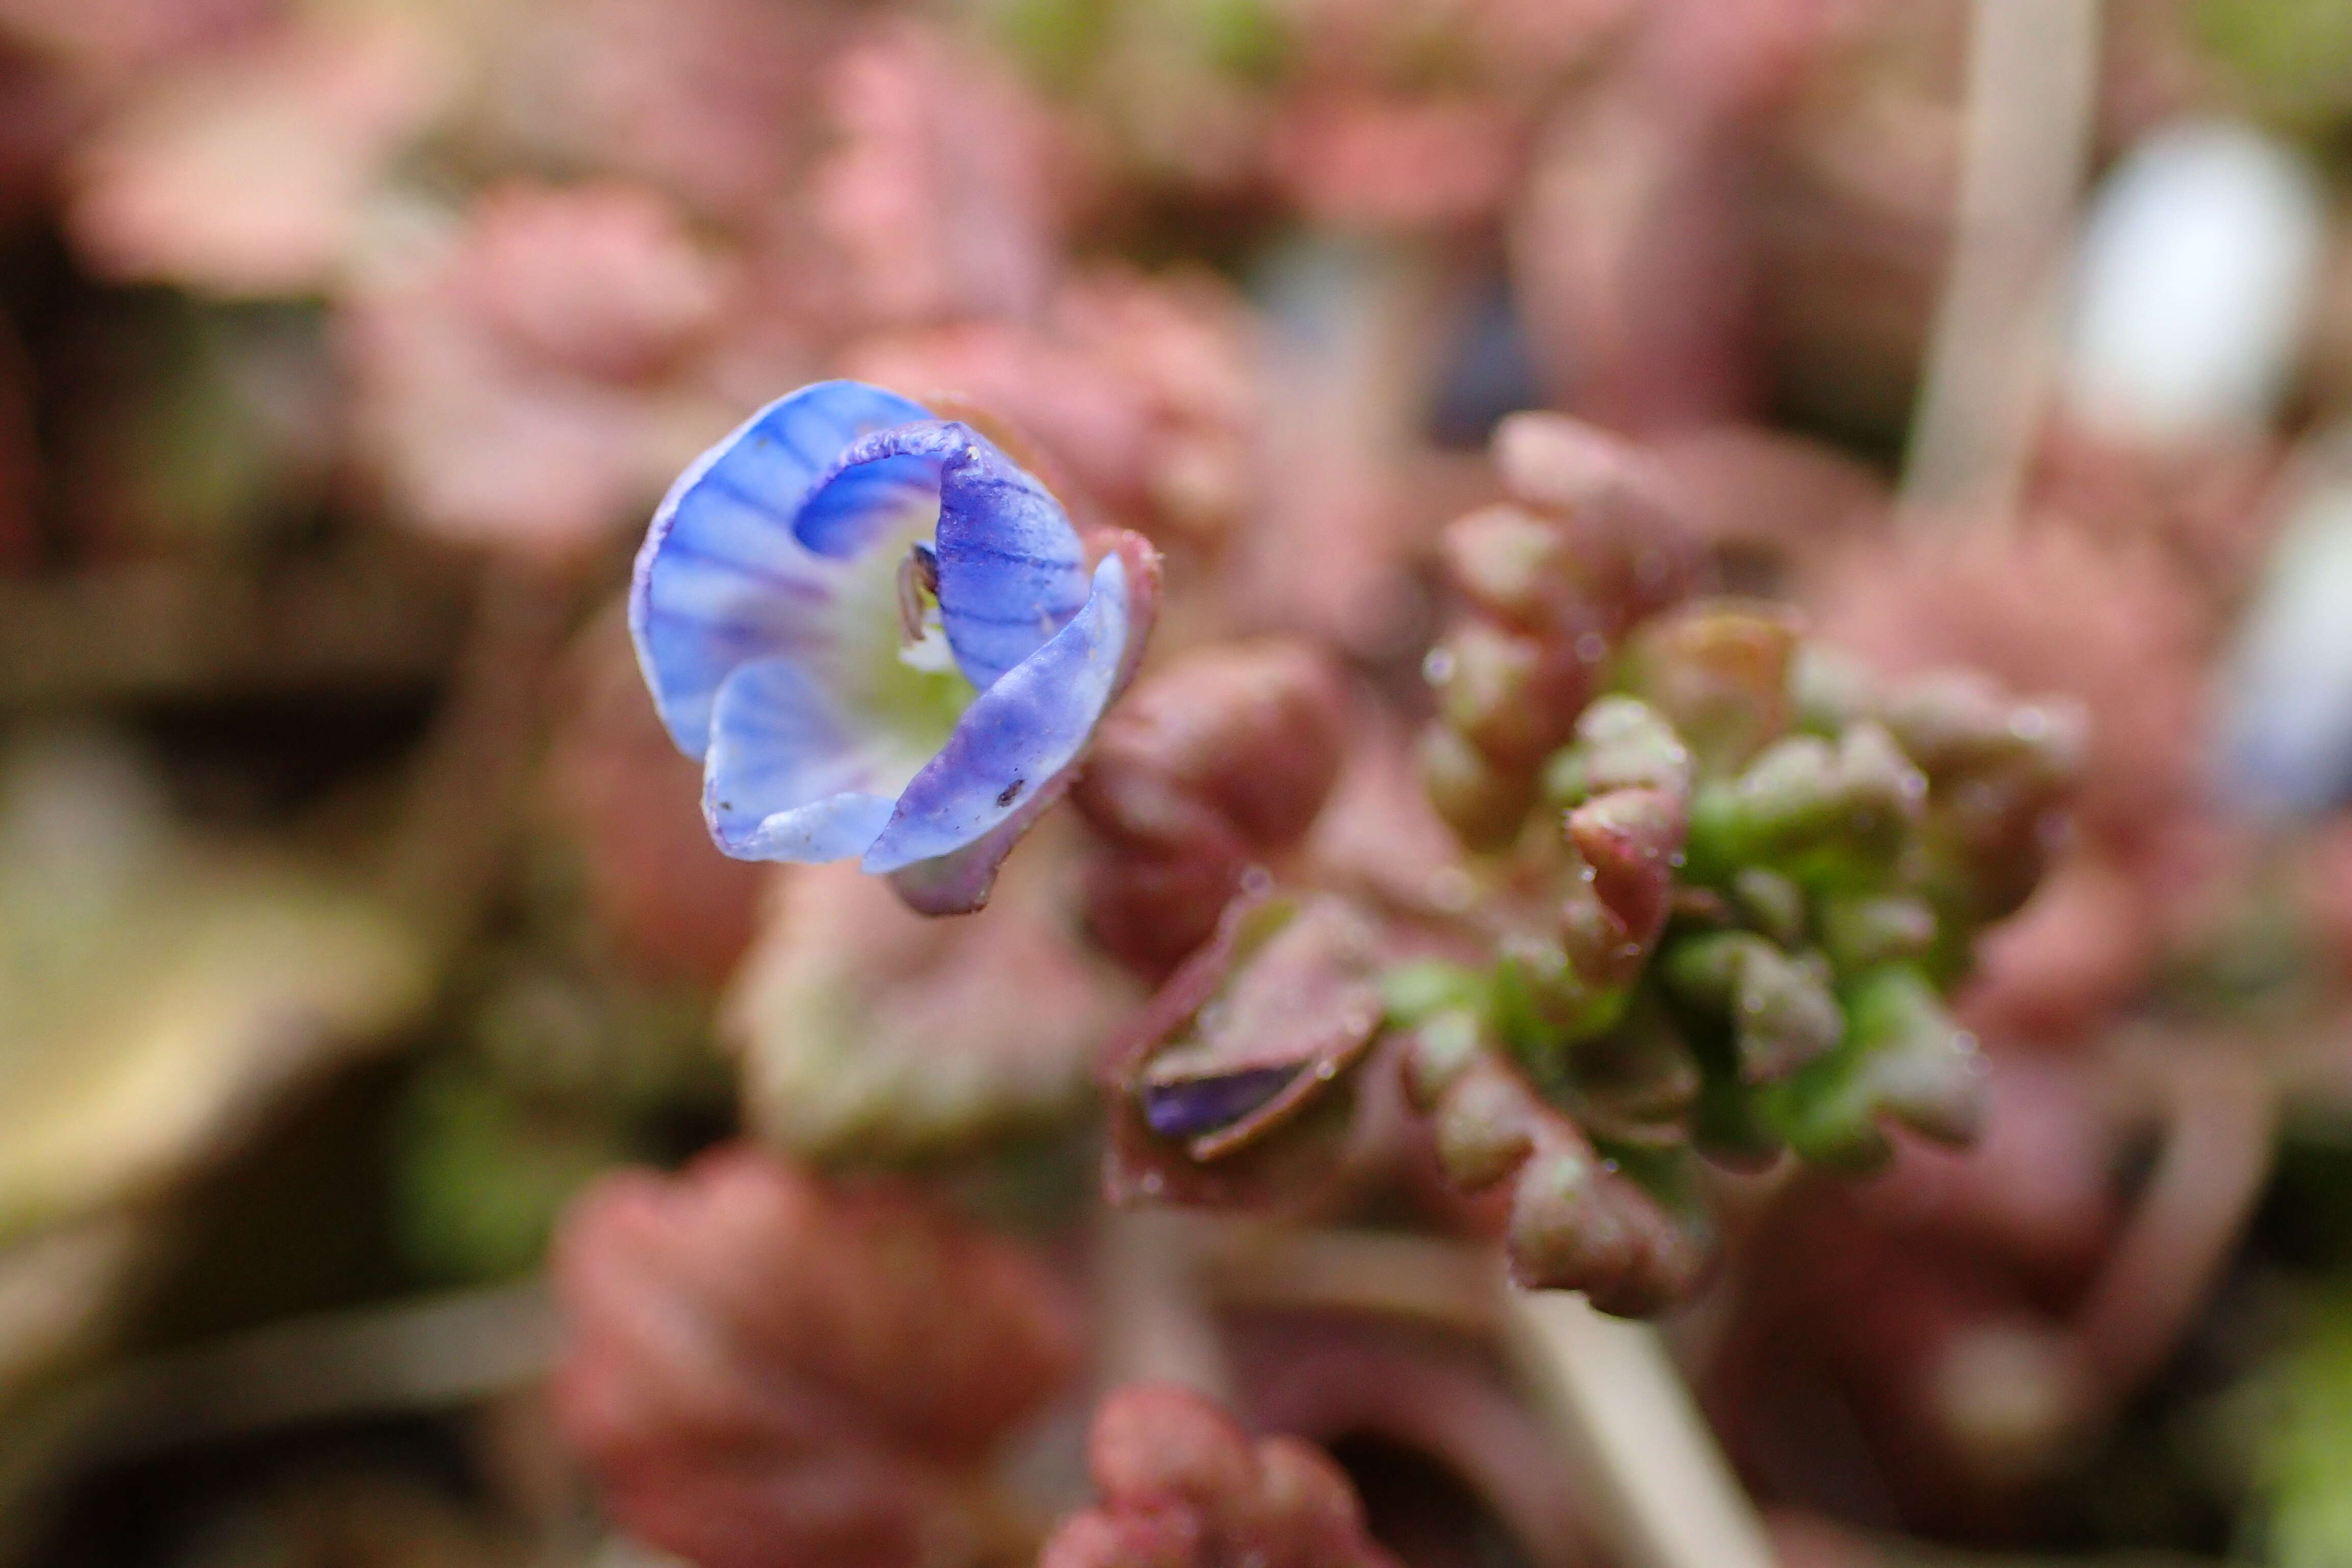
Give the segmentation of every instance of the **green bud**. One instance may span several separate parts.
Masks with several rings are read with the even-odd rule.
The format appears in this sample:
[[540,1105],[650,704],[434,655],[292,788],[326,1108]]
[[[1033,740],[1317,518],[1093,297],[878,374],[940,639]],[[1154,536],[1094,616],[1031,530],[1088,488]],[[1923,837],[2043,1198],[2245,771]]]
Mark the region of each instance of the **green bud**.
[[1622,926],[1623,944],[1603,973],[1622,981],[1623,964],[1636,967],[1663,928],[1670,910],[1676,870],[1682,864],[1688,819],[1681,798],[1653,788],[1622,788],[1596,796],[1567,814],[1565,835],[1591,873],[1591,890]]
[[1861,1173],[1878,1168],[1891,1156],[1892,1148],[1877,1121],[1878,1104],[1867,1077],[1864,1052],[1853,1047],[1771,1087],[1761,1106],[1764,1116],[1772,1128],[1805,1162]]
[[1437,1154],[1449,1180],[1465,1192],[1478,1193],[1506,1178],[1525,1161],[1533,1146],[1532,1124],[1537,1112],[1522,1085],[1504,1068],[1488,1058],[1474,1061],[1438,1100],[1432,1122]]
[[1690,749],[1701,775],[1719,777],[1739,769],[1767,745],[1785,734],[1790,725],[1789,671],[1797,635],[1794,622],[1783,609],[1738,601],[1705,601],[1648,622],[1629,644],[1628,688],[1663,715]]
[[1424,790],[1437,812],[1470,848],[1487,851],[1507,847],[1517,836],[1538,793],[1533,779],[1498,768],[1458,732],[1442,724],[1433,724],[1423,731],[1419,746],[1419,760]]
[[1846,1021],[1817,959],[1793,958],[1752,931],[1700,934],[1674,943],[1664,955],[1662,969],[1668,985],[1688,1004],[1728,1016],[1737,1047],[1741,1079],[1748,1083],[1772,1082],[1836,1048]]
[[1728,880],[1744,865],[1781,858],[1825,835],[1835,816],[1834,752],[1828,742],[1808,735],[1787,738],[1770,747],[1733,781],[1704,784],[1692,800],[1689,855],[1693,877],[1710,883]]
[[1790,693],[1797,728],[1825,736],[1837,736],[1853,723],[1875,716],[1879,700],[1874,681],[1867,668],[1851,655],[1810,640],[1801,645],[1792,659],[1790,675]]
[[1648,788],[1679,798],[1688,796],[1693,763],[1689,750],[1661,714],[1636,698],[1607,695],[1592,703],[1577,721],[1574,740],[1548,762],[1543,775],[1544,798],[1558,807],[1574,807],[1594,795],[1622,788]]
[[1457,1008],[1437,1012],[1421,1021],[1407,1036],[1402,1058],[1406,1093],[1416,1110],[1426,1112],[1487,1047],[1479,1014],[1472,1009]]
[[1994,772],[2036,782],[2045,788],[2062,788],[2079,774],[2087,743],[2087,722],[2079,707],[2069,702],[2021,703],[2011,700],[1994,681],[1971,672],[1948,672],[1910,681],[1890,692],[1882,705],[1884,721],[1904,752],[1935,778]]
[[1767,1113],[1800,1155],[1813,1163],[1865,1170],[1884,1163],[1892,1152],[1879,1121],[1888,1115],[1929,1136],[1961,1142],[1972,1134],[1981,1112],[1981,1076],[1973,1038],[1955,1025],[1925,976],[1913,965],[1897,963],[1872,971],[1846,987],[1844,996],[1850,1024],[1842,1048],[1768,1091]]
[[1571,653],[1563,655],[1542,639],[1507,630],[1486,622],[1470,621],[1460,626],[1429,656],[1424,668],[1436,694],[1439,716],[1480,752],[1505,767],[1533,769],[1542,758],[1567,739],[1589,691],[1589,676]]
[[1840,738],[1837,757],[1838,831],[1862,853],[1890,859],[1924,813],[1928,793],[1927,776],[1914,765],[1883,725],[1865,721],[1850,726]]
[[1541,1150],[1528,1160],[1516,1184],[1506,1241],[1514,1279],[1525,1288],[1583,1289],[1597,1309],[1622,1316],[1656,1312],[1690,1289],[1704,1257],[1703,1244],[1635,1183],[1604,1166],[1589,1150],[1571,1145]]
[[1441,1011],[1463,1008],[1475,1013],[1484,1005],[1485,980],[1481,974],[1460,964],[1431,958],[1395,964],[1382,973],[1380,983],[1383,1003],[1391,1024],[1408,1027]]
[[1560,942],[1523,933],[1506,941],[1495,973],[1495,1015],[1504,1035],[1515,1048],[1548,1047],[1591,1037],[1615,1025],[1630,994],[1625,985],[1597,983],[1580,971]]
[[1854,1030],[1872,1055],[1871,1080],[1885,1110],[1915,1130],[1937,1141],[1958,1144],[1974,1138],[1983,1114],[1983,1068],[1975,1038],[1954,1021],[1930,982],[1913,965],[1893,963],[1848,988]]
[[1850,973],[1892,962],[1924,957],[1935,945],[1938,925],[1932,907],[1918,898],[1890,894],[1832,896],[1823,900],[1817,911],[1822,947],[1838,971]]
[[1579,1117],[1597,1136],[1620,1143],[1652,1148],[1674,1147],[1688,1141],[1685,1122],[1700,1091],[1701,1076],[1696,1060],[1659,1005],[1653,999],[1636,1003],[1621,1026],[1573,1048],[1570,1065]]
[[1739,911],[1777,945],[1789,949],[1803,942],[1806,925],[1805,898],[1802,889],[1788,877],[1759,866],[1742,868],[1732,879],[1731,893]]
[[1736,868],[1760,861],[1807,887],[1837,888],[1884,880],[1908,843],[1927,805],[1927,783],[1880,726],[1866,722],[1850,727],[1834,745],[1816,735],[1794,735],[1770,746],[1732,783],[1706,786],[1692,805],[1690,852],[1694,877],[1719,882],[1736,874]]
[[1440,536],[1440,552],[1448,579],[1473,605],[1487,614],[1535,631],[1555,629],[1564,598],[1575,593],[1577,576],[1567,537],[1559,525],[1515,505],[1496,504],[1474,511],[1447,525]]
[[1514,1277],[1524,1286],[1576,1289],[1615,1277],[1629,1266],[1638,1240],[1619,1205],[1607,1201],[1601,1189],[1599,1160],[1589,1149],[1559,1149],[1528,1158],[1515,1186],[1506,1239]]

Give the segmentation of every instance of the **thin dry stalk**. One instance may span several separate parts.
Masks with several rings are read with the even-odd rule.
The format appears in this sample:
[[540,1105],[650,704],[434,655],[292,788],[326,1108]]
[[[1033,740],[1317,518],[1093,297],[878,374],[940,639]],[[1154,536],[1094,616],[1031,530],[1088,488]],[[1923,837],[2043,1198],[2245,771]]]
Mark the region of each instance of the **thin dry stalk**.
[[1901,515],[1911,527],[1926,528],[1945,518],[2004,526],[2015,508],[2053,377],[2061,280],[2093,133],[2100,32],[2099,0],[1976,0],[1972,16],[1957,242],[1930,339],[1902,489]]

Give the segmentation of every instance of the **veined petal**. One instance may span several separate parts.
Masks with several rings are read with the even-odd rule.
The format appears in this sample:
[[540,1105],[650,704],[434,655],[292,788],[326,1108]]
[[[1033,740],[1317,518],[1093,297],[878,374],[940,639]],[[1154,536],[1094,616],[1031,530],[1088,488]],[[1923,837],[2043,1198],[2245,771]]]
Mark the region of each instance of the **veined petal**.
[[1080,756],[1117,687],[1131,628],[1129,574],[1120,555],[1107,555],[1094,573],[1092,591],[1078,614],[1031,656],[982,692],[961,717],[946,745],[908,784],[887,826],[864,855],[863,869],[878,875],[952,853],[981,838],[1019,813],[1031,794],[1051,784]]
[[912,770],[912,759],[898,753],[887,736],[863,732],[818,682],[789,658],[772,658],[746,663],[729,675],[716,695],[706,761],[704,810],[714,837],[725,853],[739,858],[814,862],[861,855],[890,820],[897,789]]
[[696,461],[675,483],[657,510],[637,559],[630,600],[630,623],[644,673],[665,723],[680,750],[700,758],[710,744],[713,700],[729,674],[751,660],[806,650],[819,638],[839,567],[837,559],[803,542],[793,527],[815,484],[849,446],[874,430],[931,418],[928,411],[904,397],[858,383],[837,381],[806,386],[765,407]]
[[899,453],[870,458],[835,469],[809,496],[793,527],[797,539],[810,550],[834,559],[849,560],[900,527],[918,511],[928,524],[937,510],[940,489],[940,459],[925,453]]
[[[926,458],[937,462],[939,512],[935,544],[942,626],[959,668],[974,687],[985,690],[1059,633],[1087,600],[1088,589],[1083,545],[1062,506],[1044,486],[970,426],[955,421],[931,421],[883,430],[860,441],[844,455],[836,471],[845,479],[866,464]],[[829,504],[833,480],[827,480],[819,494]]]
[[1039,482],[983,439],[968,460],[949,466],[942,473],[940,511],[936,542],[942,626],[960,669],[983,692],[1047,644],[1080,613],[1089,595],[1084,549],[1062,506]]

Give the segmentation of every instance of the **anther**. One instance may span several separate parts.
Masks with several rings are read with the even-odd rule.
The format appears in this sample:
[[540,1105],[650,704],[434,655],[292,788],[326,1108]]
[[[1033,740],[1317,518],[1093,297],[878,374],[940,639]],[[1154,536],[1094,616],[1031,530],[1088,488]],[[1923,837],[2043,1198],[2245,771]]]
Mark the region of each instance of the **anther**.
[[898,605],[903,643],[909,647],[922,640],[925,635],[929,605],[938,597],[938,564],[936,555],[929,546],[919,542],[911,544],[906,557],[899,563],[896,581]]

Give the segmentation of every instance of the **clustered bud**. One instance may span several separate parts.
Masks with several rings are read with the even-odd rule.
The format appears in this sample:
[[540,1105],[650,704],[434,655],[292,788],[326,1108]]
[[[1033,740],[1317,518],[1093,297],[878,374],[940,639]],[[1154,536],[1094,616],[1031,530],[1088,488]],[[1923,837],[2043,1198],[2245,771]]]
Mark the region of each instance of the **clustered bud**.
[[1147,1384],[1124,1388],[1108,1398],[1097,1417],[1088,1446],[1089,1467],[1103,1501],[1065,1521],[1039,1558],[1039,1568],[1394,1568],[1394,1560],[1367,1535],[1360,1502],[1346,1476],[1322,1450],[1299,1439],[1280,1436],[1253,1441],[1232,1420],[1201,1397],[1174,1385]]
[[[1973,1132],[1980,1088],[1972,1039],[1945,1012],[1940,991],[1965,969],[1976,931],[2017,907],[2042,874],[2082,752],[2081,720],[2070,710],[2016,703],[1976,679],[1937,677],[1884,689],[1805,637],[1787,611],[1736,600],[1688,599],[1671,512],[1632,508],[1633,459],[1603,462],[1604,440],[1549,416],[1520,416],[1497,442],[1514,491],[1553,502],[1473,513],[1450,529],[1445,557],[1465,614],[1429,662],[1439,707],[1423,752],[1433,800],[1471,848],[1495,852],[1471,913],[1490,959],[1421,964],[1389,976],[1391,1020],[1407,1029],[1406,1083],[1451,1180],[1469,1192],[1513,1182],[1508,1248],[1524,1284],[1582,1289],[1614,1311],[1654,1310],[1685,1289],[1704,1256],[1694,1156],[1753,1167],[1789,1149],[1807,1161],[1866,1169],[1889,1156],[1888,1121],[1949,1142]],[[1577,454],[1578,483],[1530,483],[1535,454]]]
[[[2016,702],[1975,677],[1936,676],[1885,687],[1807,637],[1794,614],[1766,603],[1693,596],[1699,555],[1665,486],[1627,444],[1554,415],[1517,415],[1497,433],[1496,459],[1514,500],[1458,519],[1442,542],[1462,614],[1425,664],[1437,700],[1420,751],[1431,800],[1469,850],[1458,907],[1433,930],[1378,921],[1329,892],[1277,891],[1263,874],[1161,992],[1112,1065],[1111,1196],[1245,1205],[1297,1186],[1344,1120],[1348,1078],[1382,1028],[1400,1036],[1408,1101],[1427,1118],[1441,1168],[1465,1192],[1508,1187],[1507,1253],[1521,1284],[1580,1289],[1612,1312],[1653,1313],[1687,1293],[1708,1255],[1700,1161],[1753,1170],[1782,1156],[1863,1171],[1889,1158],[1891,1124],[1949,1142],[1973,1135],[1981,1090],[1975,1043],[1945,1009],[1942,993],[1968,969],[1977,932],[2022,902],[2057,843],[2084,743],[2073,710]],[[1248,781],[1300,803],[1314,758],[1277,767],[1280,742],[1306,727],[1309,678],[1257,652],[1248,660],[1179,667],[1094,786],[1097,819],[1218,868],[1180,933],[1189,939],[1243,864]],[[1220,684],[1236,694],[1231,713],[1201,712]],[[1230,768],[1169,764],[1215,754]]]
[[1457,519],[1441,541],[1445,571],[1469,612],[1429,654],[1425,668],[1437,694],[1440,720],[1424,735],[1422,758],[1425,784],[1437,808],[1472,847],[1498,848],[1509,843],[1536,799],[1540,763],[1563,742],[1599,685],[1603,666],[1629,626],[1690,591],[1699,555],[1687,532],[1675,524],[1664,481],[1626,445],[1566,418],[1521,415],[1506,420],[1496,436],[1496,459],[1514,499]]

